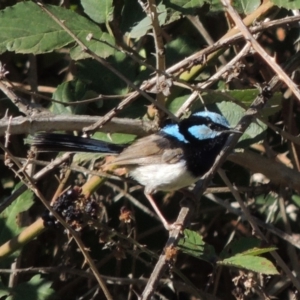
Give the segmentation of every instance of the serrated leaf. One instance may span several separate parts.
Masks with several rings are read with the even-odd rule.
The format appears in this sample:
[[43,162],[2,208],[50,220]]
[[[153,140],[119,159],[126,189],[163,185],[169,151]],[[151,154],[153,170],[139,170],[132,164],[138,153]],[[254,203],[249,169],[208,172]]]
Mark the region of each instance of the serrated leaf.
[[84,8],[84,12],[93,20],[97,23],[104,23],[109,22],[112,20],[113,8],[113,1],[111,0],[81,0],[81,4]]
[[285,8],[288,9],[300,9],[300,0],[287,0],[289,1],[283,0],[272,0],[270,1],[279,7]]
[[253,248],[239,254],[239,255],[243,255],[248,256],[246,255],[256,256],[266,253],[271,252],[277,250],[277,248],[275,247],[269,247],[267,248]]
[[[49,52],[66,46],[74,42],[73,38],[37,5],[32,1],[18,3],[1,11],[0,20],[0,54],[7,50],[19,53],[28,53],[37,54]],[[56,6],[46,5],[47,9],[67,26],[84,44],[95,52],[98,56],[106,57],[113,54],[114,50],[106,44],[96,41],[103,39],[113,44],[114,42],[113,38],[102,32],[96,25],[86,18],[79,15],[73,11]],[[80,47],[76,46],[72,53],[74,59],[79,59],[88,56]],[[90,34],[97,40],[87,41],[86,37]]]
[[202,236],[198,233],[194,231],[186,229],[184,231],[184,237],[179,240],[178,247],[182,252],[197,258],[203,260],[210,262],[214,261],[216,257],[215,251],[213,247],[209,245],[204,242]]
[[35,275],[27,282],[19,284],[15,289],[14,287],[14,295],[13,299],[16,300],[33,300],[31,299],[47,300],[53,297],[55,291],[51,288],[52,282],[49,281],[41,277],[41,275]]
[[[151,21],[150,17],[146,16],[146,17],[139,22],[139,23],[132,27],[130,31],[129,32],[130,37],[133,38],[140,38],[140,37],[145,35],[152,27],[152,19]],[[159,22],[160,25],[164,25],[167,17],[167,11],[165,5],[164,6],[161,2],[157,7],[158,18]]]
[[237,255],[217,262],[218,265],[229,266],[231,266],[244,269],[251,271],[269,275],[272,275],[279,274],[272,262],[265,258],[256,256],[246,255]]

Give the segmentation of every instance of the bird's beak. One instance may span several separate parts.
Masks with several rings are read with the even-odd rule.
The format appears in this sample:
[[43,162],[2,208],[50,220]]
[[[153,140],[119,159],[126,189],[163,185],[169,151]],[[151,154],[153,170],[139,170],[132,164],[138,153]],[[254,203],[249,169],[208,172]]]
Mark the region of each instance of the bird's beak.
[[233,128],[225,131],[228,133],[232,133],[240,134],[244,133],[236,129]]

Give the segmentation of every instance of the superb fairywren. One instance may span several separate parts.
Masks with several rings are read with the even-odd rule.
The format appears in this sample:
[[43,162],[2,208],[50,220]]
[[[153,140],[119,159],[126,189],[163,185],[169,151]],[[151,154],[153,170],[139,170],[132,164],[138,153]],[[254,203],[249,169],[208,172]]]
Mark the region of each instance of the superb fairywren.
[[213,165],[215,160],[225,143],[230,133],[237,132],[231,129],[228,121],[222,116],[216,113],[204,111],[196,113],[176,124],[170,124],[165,126],[157,133],[139,139],[130,145],[118,145],[97,140],[61,134],[44,133],[34,136],[32,143],[38,150],[45,151],[61,151],[90,152],[116,154],[116,158],[111,164],[119,166],[124,166],[128,169],[130,176],[145,187],[145,194],[166,228],[170,230],[170,226],[166,221],[157,207],[151,195],[156,190],[172,191],[188,186],[196,181],[208,171]]

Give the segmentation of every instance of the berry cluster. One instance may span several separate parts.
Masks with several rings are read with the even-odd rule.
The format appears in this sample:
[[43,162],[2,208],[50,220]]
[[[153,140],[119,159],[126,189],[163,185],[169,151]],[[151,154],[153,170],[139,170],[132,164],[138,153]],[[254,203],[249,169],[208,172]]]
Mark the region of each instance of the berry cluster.
[[[93,218],[96,217],[99,210],[99,206],[97,202],[93,200],[88,200],[80,196],[82,190],[78,187],[75,187],[68,190],[58,197],[52,205],[53,210],[62,216],[69,225],[78,230],[82,228],[84,214],[88,215]],[[44,227],[52,227],[58,225],[57,219],[53,216],[51,212],[47,211],[42,215],[44,222]]]

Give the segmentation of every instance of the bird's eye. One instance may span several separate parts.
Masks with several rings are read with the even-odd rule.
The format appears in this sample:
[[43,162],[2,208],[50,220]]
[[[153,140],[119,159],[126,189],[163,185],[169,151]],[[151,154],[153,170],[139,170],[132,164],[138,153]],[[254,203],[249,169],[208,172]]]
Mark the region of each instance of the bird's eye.
[[206,123],[208,124],[206,124],[209,128],[212,124],[212,122],[210,118],[208,117],[206,117]]

